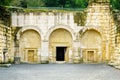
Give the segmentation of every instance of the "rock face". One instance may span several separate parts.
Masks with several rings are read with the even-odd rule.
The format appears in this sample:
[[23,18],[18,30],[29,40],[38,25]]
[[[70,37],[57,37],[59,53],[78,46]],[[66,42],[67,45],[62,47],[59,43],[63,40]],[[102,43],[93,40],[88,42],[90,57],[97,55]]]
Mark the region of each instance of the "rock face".
[[116,33],[114,34],[115,36],[115,49],[111,60],[109,64],[115,66],[115,67],[120,69],[120,22],[119,24],[120,20],[120,11],[118,10],[112,10],[112,12],[116,26],[115,29],[116,27]]
[[[11,45],[10,42],[11,44],[11,31],[10,27],[8,27],[2,24],[0,24],[0,64],[3,60],[4,62],[4,57],[3,52],[5,52],[5,57],[6,55],[5,59],[6,57],[5,61],[8,61],[10,55],[11,57],[12,55],[13,54],[9,53]],[[8,51],[5,51],[6,50]]]
[[79,63],[83,61],[83,62],[88,63],[95,63],[106,62],[111,60],[114,54],[115,50],[115,34],[116,30],[113,16],[111,13],[110,7],[109,5],[109,1],[105,0],[104,1],[106,2],[100,2],[103,0],[99,0],[99,2],[93,2],[95,1],[90,2],[88,8],[82,11],[74,11],[54,10],[49,10],[45,11],[41,10],[36,10],[26,9],[22,10],[16,9],[15,10],[11,12],[11,20],[12,32],[11,32],[13,35],[11,39],[11,45],[9,53],[13,53],[15,55],[9,57],[19,57],[21,61],[21,62],[34,63],[46,63],[50,62],[51,63],[55,63],[61,61],[69,63]]

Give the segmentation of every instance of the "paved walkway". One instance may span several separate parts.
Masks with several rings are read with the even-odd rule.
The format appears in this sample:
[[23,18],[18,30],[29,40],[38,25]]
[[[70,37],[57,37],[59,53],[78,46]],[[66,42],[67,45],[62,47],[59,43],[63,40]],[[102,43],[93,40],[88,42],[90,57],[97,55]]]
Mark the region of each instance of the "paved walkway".
[[27,64],[22,64],[20,65],[12,65],[12,66],[8,68],[0,67],[0,80],[120,80],[120,70],[118,70],[112,67],[108,66],[104,64],[37,64],[33,65]]

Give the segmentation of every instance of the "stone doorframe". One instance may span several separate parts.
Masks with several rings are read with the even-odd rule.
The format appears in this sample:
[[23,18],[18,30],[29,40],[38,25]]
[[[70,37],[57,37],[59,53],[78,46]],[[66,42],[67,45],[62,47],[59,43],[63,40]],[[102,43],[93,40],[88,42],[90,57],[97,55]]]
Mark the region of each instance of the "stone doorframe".
[[[34,62],[37,63],[39,62],[39,57],[37,51],[38,53],[38,49],[36,48],[25,48],[24,51],[24,58],[25,62],[30,63],[32,62],[28,62],[28,52],[29,50],[33,50],[34,52],[34,57],[33,55],[34,59]],[[36,60],[35,61],[35,59],[36,59]]]
[[96,63],[99,62],[98,55],[98,48],[84,48],[86,49],[82,49],[83,61],[87,63],[91,63],[92,62],[88,60],[88,56],[90,50],[91,51],[93,52],[93,56],[94,58],[92,63]]
[[[52,50],[50,50],[49,57],[50,63],[56,63],[57,62],[56,59],[56,47],[66,47],[65,59],[64,62],[69,62],[69,50],[71,46],[68,46],[68,43],[64,44],[61,45],[57,44],[53,46],[52,45]],[[52,53],[52,51],[53,51],[53,52]]]
[[56,53],[57,49],[56,48],[59,47],[66,47],[65,58],[64,62],[68,62],[69,60],[69,47],[67,46],[56,46],[55,48],[55,60],[57,63],[56,56],[57,58]]

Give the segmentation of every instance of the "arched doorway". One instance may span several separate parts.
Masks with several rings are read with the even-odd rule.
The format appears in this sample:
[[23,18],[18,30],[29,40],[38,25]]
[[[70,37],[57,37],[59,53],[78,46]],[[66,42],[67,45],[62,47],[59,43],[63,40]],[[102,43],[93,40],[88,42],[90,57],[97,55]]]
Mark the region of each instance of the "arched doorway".
[[40,34],[36,31],[32,29],[28,29],[30,30],[26,30],[21,34],[20,41],[20,46],[19,50],[21,54],[20,57],[21,55],[21,61],[31,63],[35,63],[39,62],[39,53],[41,52],[39,52],[41,48],[41,38]]
[[83,47],[82,49],[83,59],[84,62],[90,62],[94,63],[95,62],[99,62],[101,60],[102,56],[102,49],[101,51],[102,45],[102,41],[101,34],[95,30],[91,29],[92,30],[88,30],[84,32],[81,38],[81,43]]
[[50,55],[51,57],[52,55],[51,60],[55,62],[58,61],[64,61],[68,62],[69,60],[69,50],[72,46],[72,42],[73,42],[71,33],[69,31],[62,28],[57,28],[59,29],[56,29],[51,33],[49,39],[49,43]]

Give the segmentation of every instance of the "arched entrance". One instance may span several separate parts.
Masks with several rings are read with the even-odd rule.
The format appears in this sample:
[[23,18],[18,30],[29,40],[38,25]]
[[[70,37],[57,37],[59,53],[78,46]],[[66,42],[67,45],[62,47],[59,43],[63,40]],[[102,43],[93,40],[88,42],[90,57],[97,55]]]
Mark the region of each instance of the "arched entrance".
[[41,38],[40,34],[36,31],[32,29],[30,29],[25,31],[21,34],[20,41],[20,46],[19,50],[21,54],[20,57],[21,55],[21,60],[24,62],[32,63],[36,63],[39,62],[39,54],[37,53],[41,53],[38,51],[40,51],[41,45]]
[[82,49],[83,57],[84,62],[93,62],[91,63],[95,62],[99,62],[101,60],[102,56],[102,49],[101,51],[102,45],[102,41],[101,34],[95,30],[91,29],[92,30],[86,30],[88,31],[84,32],[81,38],[81,42],[83,47]]
[[71,33],[68,31],[62,28],[57,28],[59,29],[55,29],[51,34],[49,38],[49,45],[50,53],[51,59],[50,57],[51,60],[49,61],[55,61],[53,62],[60,61],[64,61],[68,62],[69,60],[69,50],[72,46],[72,42],[73,42]]

